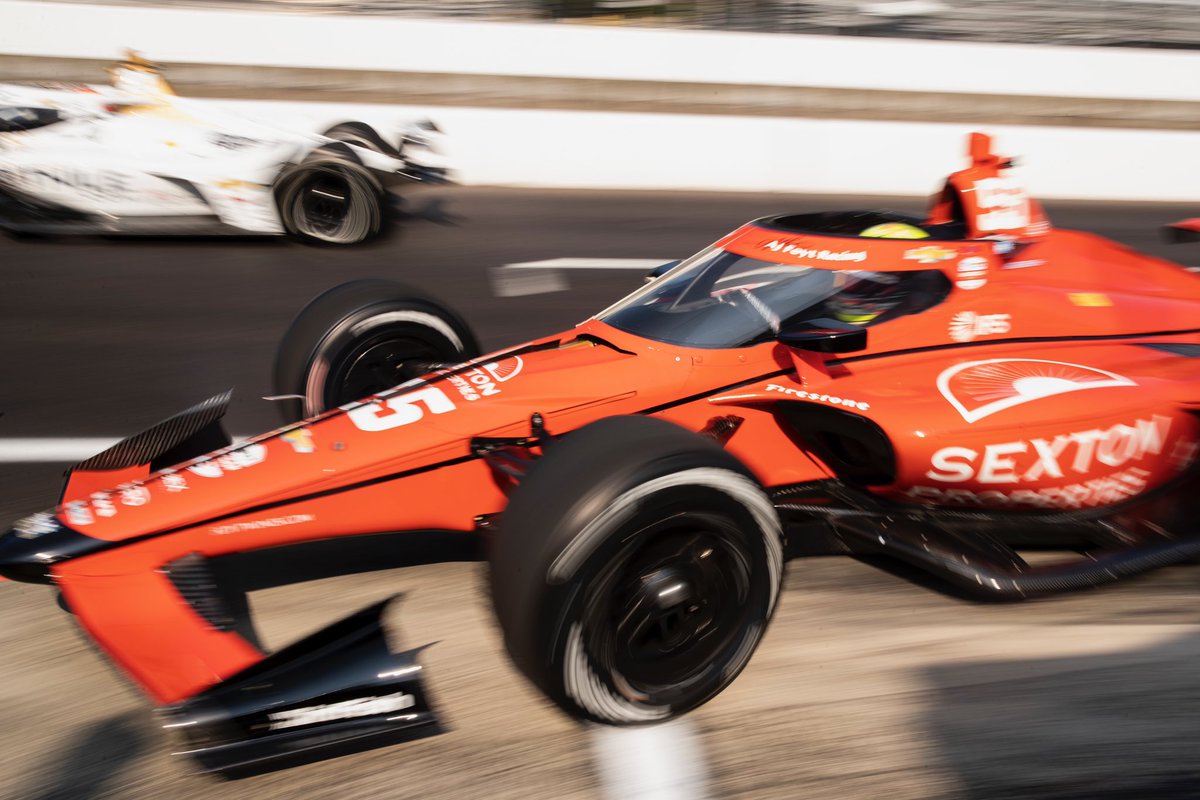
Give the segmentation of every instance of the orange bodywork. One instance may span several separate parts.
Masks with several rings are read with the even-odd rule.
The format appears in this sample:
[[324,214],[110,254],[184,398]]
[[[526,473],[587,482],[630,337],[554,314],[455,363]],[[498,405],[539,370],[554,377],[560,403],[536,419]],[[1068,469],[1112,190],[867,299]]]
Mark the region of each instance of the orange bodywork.
[[236,633],[216,630],[186,603],[161,569],[190,553],[210,557],[334,537],[390,531],[474,531],[480,519],[504,511],[512,482],[469,448],[471,438],[528,436],[531,414],[541,414],[550,433],[560,435],[608,415],[652,414],[699,432],[726,416],[740,421],[725,445],[769,488],[839,477],[837,465],[821,459],[807,432],[785,422],[783,408],[831,408],[866,419],[885,434],[896,454],[892,480],[869,488],[881,498],[910,503],[1018,510],[1102,507],[1154,490],[1191,465],[1200,449],[1200,363],[1174,346],[1200,344],[1200,278],[1167,261],[1151,258],[1096,236],[1051,228],[1039,206],[1002,175],[1005,164],[982,139],[973,141],[970,168],[950,178],[927,223],[964,222],[968,234],[961,239],[892,240],[782,231],[751,222],[713,245],[739,255],[818,269],[887,271],[940,270],[953,287],[945,300],[927,310],[871,327],[865,351],[826,355],[770,341],[729,349],[693,348],[642,338],[594,318],[567,332],[486,357],[458,374],[440,374],[137,480],[102,481],[94,472],[72,486],[55,515],[63,525],[114,547],[54,565],[53,577],[83,625],[114,660],[160,704],[187,698],[260,660],[263,654]]

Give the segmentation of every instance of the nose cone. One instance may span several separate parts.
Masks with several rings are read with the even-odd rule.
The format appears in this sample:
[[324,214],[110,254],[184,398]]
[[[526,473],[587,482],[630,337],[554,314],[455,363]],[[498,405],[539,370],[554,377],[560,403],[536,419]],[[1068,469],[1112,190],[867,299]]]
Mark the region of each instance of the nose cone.
[[51,583],[49,572],[52,565],[61,561],[94,552],[111,544],[81,534],[63,525],[50,513],[42,512],[17,521],[9,531],[0,536],[0,575],[15,581],[38,583]]

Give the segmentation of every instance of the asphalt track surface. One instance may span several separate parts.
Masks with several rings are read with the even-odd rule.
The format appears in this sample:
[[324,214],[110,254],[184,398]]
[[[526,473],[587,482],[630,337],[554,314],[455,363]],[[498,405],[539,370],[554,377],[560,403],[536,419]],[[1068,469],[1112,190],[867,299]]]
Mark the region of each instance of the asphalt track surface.
[[[834,558],[792,562],[780,611],[748,670],[725,694],[686,719],[703,752],[687,768],[708,773],[710,796],[736,798],[1057,798],[1099,800],[1200,797],[1200,568],[1178,566],[1122,585],[1068,597],[1016,605],[970,604],[866,564]],[[920,207],[921,201],[790,196],[453,189],[414,197],[396,234],[366,247],[339,251],[268,240],[0,240],[0,437],[124,436],[228,386],[238,387],[227,425],[236,434],[254,433],[277,423],[266,395],[273,349],[292,316],[313,294],[352,277],[382,276],[417,284],[456,306],[475,326],[486,348],[510,345],[583,319],[639,283],[636,271],[576,271],[566,292],[499,298],[492,293],[488,270],[508,263],[565,257],[672,258],[690,254],[748,218],[777,212],[839,207]],[[395,591],[407,593],[392,615],[404,644],[436,643],[423,658],[447,731],[433,738],[235,782],[195,776],[169,750],[145,703],[94,655],[45,587],[0,583],[0,799],[101,798],[593,798],[603,796],[593,733],[552,712],[505,663],[487,604],[483,565],[456,562],[270,589],[251,596],[269,645],[276,646]],[[1156,254],[1200,262],[1200,253],[1161,244],[1158,226],[1196,211],[1183,206],[1047,204],[1057,224],[1097,231]],[[56,499],[62,464],[0,464],[0,522],[46,507]]]

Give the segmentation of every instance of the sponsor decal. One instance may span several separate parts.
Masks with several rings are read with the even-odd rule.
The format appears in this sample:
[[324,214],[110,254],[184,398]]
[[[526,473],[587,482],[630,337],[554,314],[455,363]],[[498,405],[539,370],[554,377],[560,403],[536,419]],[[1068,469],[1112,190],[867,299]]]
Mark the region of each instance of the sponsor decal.
[[376,432],[389,430],[417,422],[424,417],[426,408],[431,414],[441,414],[454,411],[456,407],[441,389],[435,386],[429,386],[418,390],[390,397],[383,401],[354,406],[347,409],[347,416],[356,427],[363,431]]
[[964,363],[948,368],[938,375],[936,384],[940,392],[969,424],[1003,410],[1037,400],[1066,393],[1091,389],[1136,386],[1135,382],[1123,376],[1103,370],[1071,363],[1037,359],[991,359]]
[[309,514],[297,514],[287,516],[221,525],[210,528],[210,532],[216,535],[227,535],[237,533],[299,524],[315,520],[315,515]]
[[414,707],[416,701],[413,695],[403,692],[399,692],[389,695],[361,698],[327,704],[285,710],[268,714],[269,728],[273,730],[290,728],[338,720],[394,713]]
[[919,248],[907,250],[903,255],[903,260],[914,260],[921,264],[933,264],[952,259],[959,254],[956,250],[935,245],[927,245]]
[[987,282],[988,263],[986,258],[974,256],[965,258],[958,262],[956,284],[960,289],[971,290],[983,287]]
[[981,211],[976,218],[976,227],[981,231],[994,231],[1024,228],[1030,225],[1029,199],[1022,185],[1012,177],[992,177],[979,180],[974,183],[974,188],[978,205]]
[[96,516],[108,518],[116,515],[117,509],[111,498],[110,494],[103,492],[91,494],[92,506]]
[[120,498],[123,505],[134,507],[141,506],[147,504],[151,499],[149,491],[143,485],[134,485],[120,488]]
[[1036,508],[1081,508],[1115,504],[1144,492],[1150,472],[1135,467],[1109,475],[1061,487],[1018,489],[1012,490],[990,489],[979,491],[931,486],[914,486],[905,493],[908,498],[917,502],[950,505],[989,507],[1022,506]]
[[501,393],[499,384],[507,381],[519,374],[523,366],[523,362],[519,355],[496,361],[466,371],[459,374],[447,376],[447,381],[456,388],[462,397],[469,401],[476,401],[483,397]]
[[924,473],[927,479],[943,483],[958,483],[971,481],[982,484],[1013,484],[1065,479],[1071,473],[1088,476],[1099,466],[1115,469],[1163,452],[1172,421],[1170,417],[1154,415],[1148,419],[1138,419],[1131,424],[1119,423],[1103,429],[1098,428],[1058,435],[1051,438],[1034,438],[986,445],[981,452],[969,447],[951,446],[938,449],[931,458],[931,469]]
[[94,518],[92,513],[86,502],[82,501],[73,501],[65,505],[65,516],[70,524],[76,526],[85,526],[93,524]]
[[814,393],[803,390],[780,386],[775,384],[769,384],[765,387],[765,391],[777,392],[793,396],[799,399],[809,400],[826,403],[837,406],[841,406],[865,411],[870,409],[870,404],[868,403],[821,393]]
[[18,538],[31,539],[55,532],[59,527],[53,515],[46,512],[39,512],[18,520],[12,525]]
[[964,311],[954,314],[950,322],[948,332],[951,339],[958,342],[969,342],[980,336],[999,334],[1004,334],[1011,331],[1011,314],[981,314],[971,311]]
[[181,492],[189,488],[186,479],[183,475],[176,473],[170,473],[162,475],[161,480],[163,486],[168,492],[173,493]]
[[315,446],[311,431],[307,428],[297,428],[281,435],[280,438],[291,446],[296,453],[307,454],[315,452]]
[[1112,300],[1106,294],[1089,292],[1090,293],[1068,293],[1068,298],[1073,305],[1081,307],[1109,307],[1113,306]]
[[225,472],[232,472],[261,463],[266,458],[266,447],[261,444],[249,444],[219,456],[188,467],[188,471],[203,478],[221,478]]
[[1001,268],[1007,270],[1013,270],[1030,268],[1043,266],[1046,262],[1044,259],[1028,259],[1024,260],[1016,260],[1003,263]]
[[801,240],[775,239],[762,245],[762,248],[777,253],[789,254],[798,258],[827,262],[864,262],[868,256],[865,250],[851,250],[833,251],[825,249],[814,249],[804,247]]
[[188,467],[188,471],[201,477],[208,478],[222,478],[223,472],[215,460],[210,459]]
[[218,148],[228,150],[238,150],[254,146],[260,144],[260,140],[253,139],[248,137],[225,133],[215,133],[210,136],[210,143]]
[[101,199],[130,196],[130,189],[125,176],[120,173],[105,171],[92,171],[63,168],[40,167],[21,172],[6,169],[3,177],[7,181],[35,191],[53,191],[64,187],[90,199]]

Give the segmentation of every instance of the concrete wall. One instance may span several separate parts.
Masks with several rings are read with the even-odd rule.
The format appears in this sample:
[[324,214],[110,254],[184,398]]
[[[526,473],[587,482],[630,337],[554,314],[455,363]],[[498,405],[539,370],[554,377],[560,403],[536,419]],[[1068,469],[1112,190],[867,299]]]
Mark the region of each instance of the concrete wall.
[[[1200,201],[1200,53],[1119,49],[1061,48],[782,35],[599,28],[567,25],[427,21],[384,17],[312,16],[224,10],[144,8],[0,0],[0,74],[10,79],[52,65],[58,77],[100,77],[95,68],[130,46],[197,79],[198,89],[190,94],[289,98],[240,101],[249,113],[298,118],[314,109],[300,100],[345,97],[376,101],[346,108],[346,117],[387,118],[379,105],[416,104],[450,133],[464,183],[575,187],[924,194],[962,161],[963,137],[973,128],[990,130],[1004,151],[1021,155],[1030,188],[1045,197]],[[87,67],[88,76],[63,73]]]

